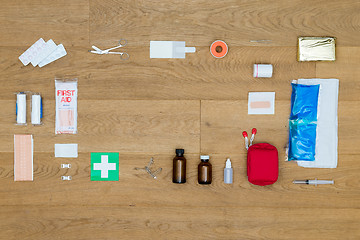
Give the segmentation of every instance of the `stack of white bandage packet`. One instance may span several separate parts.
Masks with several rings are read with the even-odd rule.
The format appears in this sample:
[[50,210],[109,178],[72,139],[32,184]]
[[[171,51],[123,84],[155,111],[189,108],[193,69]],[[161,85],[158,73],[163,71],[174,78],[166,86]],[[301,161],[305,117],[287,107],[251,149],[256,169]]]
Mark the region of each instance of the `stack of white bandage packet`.
[[42,67],[66,55],[67,53],[63,45],[62,44],[56,45],[52,39],[51,39],[46,42],[41,38],[37,41],[20,56],[19,59],[25,66],[29,64],[30,63],[35,67],[37,66]]

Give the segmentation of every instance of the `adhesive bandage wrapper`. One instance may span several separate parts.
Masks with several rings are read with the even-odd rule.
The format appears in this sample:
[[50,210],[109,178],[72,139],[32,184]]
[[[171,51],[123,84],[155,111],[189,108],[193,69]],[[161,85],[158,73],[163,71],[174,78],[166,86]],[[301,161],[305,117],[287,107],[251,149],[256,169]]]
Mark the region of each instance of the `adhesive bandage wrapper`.
[[32,99],[31,104],[32,102],[31,115],[31,123],[35,125],[40,125],[43,113],[42,115],[42,100],[40,95],[36,94],[34,94],[33,96],[32,94]]
[[55,134],[77,134],[77,80],[67,81],[55,80],[56,96],[56,111]]
[[26,124],[26,94],[24,93],[19,93],[17,94],[16,111],[16,118],[17,124],[24,125]]
[[248,99],[248,114],[275,114],[275,92],[249,92]]

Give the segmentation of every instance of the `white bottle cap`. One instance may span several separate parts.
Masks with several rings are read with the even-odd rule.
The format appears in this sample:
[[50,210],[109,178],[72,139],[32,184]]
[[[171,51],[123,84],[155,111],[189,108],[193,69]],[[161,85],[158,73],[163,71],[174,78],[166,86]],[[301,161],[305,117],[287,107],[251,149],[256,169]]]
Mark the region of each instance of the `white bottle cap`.
[[209,160],[209,155],[201,155],[200,158],[202,160]]
[[227,158],[226,164],[226,168],[231,168],[231,162],[230,158]]

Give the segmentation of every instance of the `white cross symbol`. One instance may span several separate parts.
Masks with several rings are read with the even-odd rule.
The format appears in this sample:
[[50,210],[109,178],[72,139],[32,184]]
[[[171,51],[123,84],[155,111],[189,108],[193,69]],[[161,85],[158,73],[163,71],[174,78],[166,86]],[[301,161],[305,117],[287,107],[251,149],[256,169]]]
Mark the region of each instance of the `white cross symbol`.
[[111,170],[116,170],[116,163],[108,163],[108,155],[101,155],[101,163],[94,163],[94,170],[101,170],[101,178],[108,178],[108,171]]

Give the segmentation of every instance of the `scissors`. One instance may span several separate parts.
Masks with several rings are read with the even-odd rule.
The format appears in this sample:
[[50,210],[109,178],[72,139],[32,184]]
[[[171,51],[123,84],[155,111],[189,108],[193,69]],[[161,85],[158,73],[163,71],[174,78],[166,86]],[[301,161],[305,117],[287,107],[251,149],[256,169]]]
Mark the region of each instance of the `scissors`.
[[127,45],[127,40],[125,39],[120,39],[118,43],[118,46],[113,47],[105,50],[102,50],[97,47],[93,45],[92,48],[95,50],[90,50],[89,52],[102,55],[103,54],[119,54],[121,59],[124,60],[130,59],[129,58],[129,54],[125,52],[111,52],[111,50],[112,50],[123,47]]

